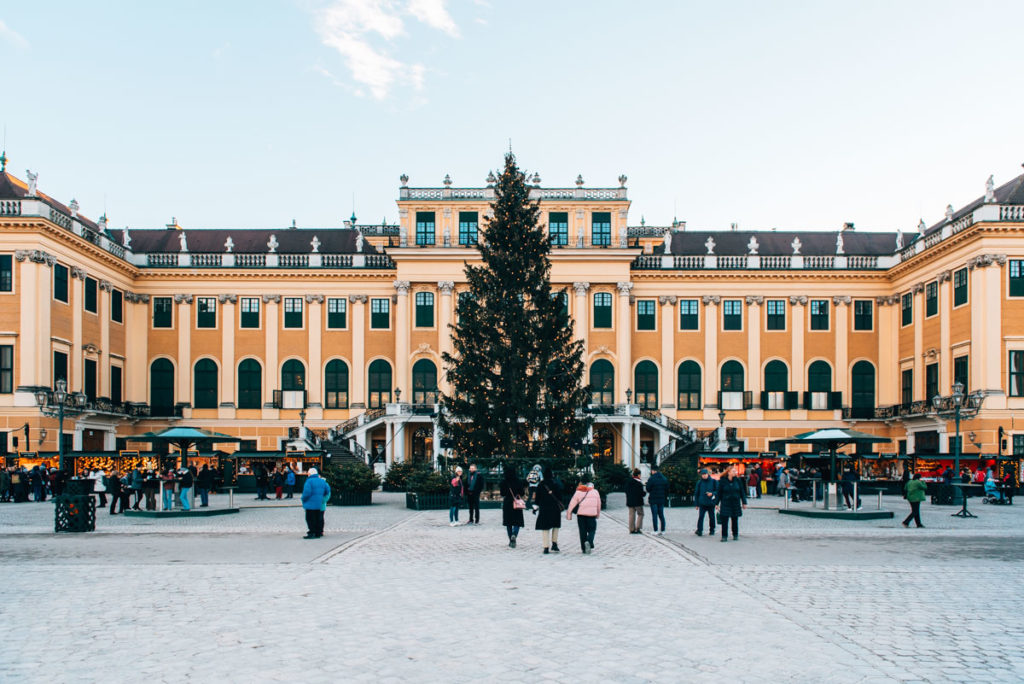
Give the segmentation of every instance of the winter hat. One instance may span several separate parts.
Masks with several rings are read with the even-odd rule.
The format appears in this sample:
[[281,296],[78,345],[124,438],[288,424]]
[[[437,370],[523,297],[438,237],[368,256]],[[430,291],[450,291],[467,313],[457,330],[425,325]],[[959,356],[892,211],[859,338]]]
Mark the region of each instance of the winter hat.
[[308,474],[310,476],[316,476],[318,475],[318,471],[315,467],[309,469]]
[[699,474],[703,475],[704,474],[709,474],[709,473],[708,469],[704,468],[702,468]]

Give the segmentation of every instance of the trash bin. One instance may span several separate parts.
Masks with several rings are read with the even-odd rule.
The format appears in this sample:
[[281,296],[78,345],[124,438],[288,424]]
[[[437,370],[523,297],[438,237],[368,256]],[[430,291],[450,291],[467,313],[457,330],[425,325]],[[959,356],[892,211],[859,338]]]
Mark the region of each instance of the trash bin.
[[55,498],[55,532],[86,532],[95,530],[96,511],[95,500],[92,496],[78,495],[62,495]]

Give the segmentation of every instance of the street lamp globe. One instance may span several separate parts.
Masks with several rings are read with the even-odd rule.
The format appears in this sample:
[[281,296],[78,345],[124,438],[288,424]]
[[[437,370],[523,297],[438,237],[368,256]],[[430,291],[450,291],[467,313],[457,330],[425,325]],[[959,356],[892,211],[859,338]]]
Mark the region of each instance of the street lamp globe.
[[88,399],[86,394],[80,392],[74,394],[74,404],[80,408],[85,407]]
[[725,409],[721,409],[718,414],[718,416],[720,420],[720,426],[724,426],[724,422],[726,415]]
[[56,382],[56,387],[54,394],[55,403],[59,405],[64,403],[67,393],[67,384],[65,379],[58,379]]
[[38,407],[45,407],[48,402],[48,392],[44,390],[40,390],[35,392],[35,399]]
[[941,407],[942,399],[940,395],[937,394],[932,397],[932,404],[936,411],[939,411]]
[[964,385],[958,381],[953,385],[952,398],[955,406],[961,406],[964,398]]

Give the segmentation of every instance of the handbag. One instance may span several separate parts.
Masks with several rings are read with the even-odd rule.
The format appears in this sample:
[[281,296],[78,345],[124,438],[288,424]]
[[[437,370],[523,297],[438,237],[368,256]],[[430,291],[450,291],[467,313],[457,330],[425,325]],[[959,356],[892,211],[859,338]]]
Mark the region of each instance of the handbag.
[[513,494],[513,510],[524,510],[526,506],[525,500]]

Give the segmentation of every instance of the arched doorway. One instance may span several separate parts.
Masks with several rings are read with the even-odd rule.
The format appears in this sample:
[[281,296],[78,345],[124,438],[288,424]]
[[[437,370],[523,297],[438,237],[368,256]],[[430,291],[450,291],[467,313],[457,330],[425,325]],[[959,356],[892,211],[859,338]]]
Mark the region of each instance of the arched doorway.
[[392,373],[390,364],[386,361],[378,359],[369,364],[368,375],[368,408],[382,408],[386,404],[391,402],[392,382]]
[[851,418],[870,418],[874,416],[875,400],[875,368],[869,361],[860,361],[853,365],[851,376]]
[[150,379],[150,407],[152,416],[169,416],[174,414],[174,365],[169,359],[157,359],[151,364]]
[[634,373],[634,400],[641,408],[654,410],[658,408],[658,387],[659,381],[658,368],[653,362],[646,360],[637,364]]
[[832,408],[829,399],[832,386],[832,375],[831,366],[825,361],[819,360],[812,363],[808,369],[808,399],[805,408],[819,410]]

